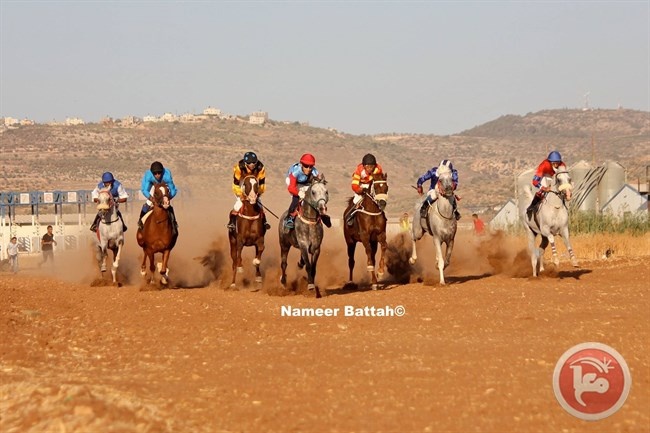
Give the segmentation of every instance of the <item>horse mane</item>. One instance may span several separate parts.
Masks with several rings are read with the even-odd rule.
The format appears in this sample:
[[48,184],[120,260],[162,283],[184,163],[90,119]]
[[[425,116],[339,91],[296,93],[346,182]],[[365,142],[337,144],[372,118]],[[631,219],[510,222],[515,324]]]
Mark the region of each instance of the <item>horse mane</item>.
[[346,202],[348,206],[352,204],[353,202],[354,196],[350,196],[352,197],[349,197],[345,199],[345,204]]

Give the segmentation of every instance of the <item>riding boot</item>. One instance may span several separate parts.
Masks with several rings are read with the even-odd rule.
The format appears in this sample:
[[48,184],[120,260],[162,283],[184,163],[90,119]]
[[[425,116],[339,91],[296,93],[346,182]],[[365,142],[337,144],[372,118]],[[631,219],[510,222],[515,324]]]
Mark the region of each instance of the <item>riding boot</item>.
[[326,215],[321,215],[321,219],[323,223],[326,227],[331,228],[331,220],[330,216]]
[[118,216],[120,219],[122,223],[123,228],[123,232],[126,232],[127,230],[127,226],[126,226],[122,215],[120,211],[118,210],[117,212]]
[[143,229],[143,221],[142,219],[146,213],[146,211],[142,210],[141,211],[138,221],[138,229],[141,230]]
[[527,215],[531,215],[535,210],[537,206],[542,199],[542,196],[536,193],[531,203],[527,209],[526,211]]
[[234,233],[236,230],[236,222],[237,214],[235,214],[231,212],[229,216],[229,222],[227,225],[228,231]]
[[100,218],[99,214],[97,214],[91,226],[90,227],[90,231],[92,232],[96,232]]
[[455,209],[454,212],[455,218],[457,221],[461,219],[461,215],[457,209]]
[[175,215],[173,207],[170,206],[168,209],[169,216],[171,220],[172,228],[172,235],[177,237],[178,233],[178,224]]
[[294,214],[298,205],[300,200],[298,196],[292,196],[292,201],[289,208],[287,212],[287,216],[284,222],[284,224],[285,228],[290,229],[294,229],[295,215],[292,214]]
[[420,209],[420,214],[421,218],[427,218],[428,212],[428,211],[430,204],[428,200],[425,200],[421,208]]

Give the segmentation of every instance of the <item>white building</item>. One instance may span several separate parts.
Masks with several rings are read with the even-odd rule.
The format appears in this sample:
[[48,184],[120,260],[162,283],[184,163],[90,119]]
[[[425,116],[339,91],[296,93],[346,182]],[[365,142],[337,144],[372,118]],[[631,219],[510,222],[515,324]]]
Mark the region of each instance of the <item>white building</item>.
[[221,116],[222,112],[221,110],[213,107],[211,107],[210,106],[203,110],[203,114],[205,115],[212,116]]
[[257,112],[253,112],[249,117],[249,123],[252,124],[263,125],[267,120],[268,122],[268,113],[266,112],[259,111]]
[[642,212],[648,212],[648,199],[642,195],[635,189],[628,184],[625,184],[602,208],[602,214],[610,214],[617,218],[621,218],[626,215],[631,214],[638,214]]
[[74,117],[70,118],[66,118],[65,123],[65,125],[71,126],[72,125],[84,125],[85,123],[83,119],[77,117]]
[[506,229],[513,226],[517,224],[519,220],[519,215],[518,208],[514,200],[510,199],[504,204],[494,217],[489,223],[490,228],[497,229]]

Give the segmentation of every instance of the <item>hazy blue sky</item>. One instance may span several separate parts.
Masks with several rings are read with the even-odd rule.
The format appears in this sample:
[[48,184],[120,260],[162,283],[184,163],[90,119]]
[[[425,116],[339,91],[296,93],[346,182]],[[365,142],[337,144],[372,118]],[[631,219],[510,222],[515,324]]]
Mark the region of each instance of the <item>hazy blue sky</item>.
[[409,132],[443,134],[456,133],[506,114],[524,114],[544,109],[583,107],[587,91],[591,107],[650,110],[650,1],[521,2],[517,1],[450,2],[268,1],[247,2],[185,1],[0,1],[0,116],[27,117],[42,122],[76,116],[94,122],[107,115],[116,118],[130,115],[200,112],[209,105],[235,115],[264,109],[273,120],[308,121],[312,126],[331,127],[351,133]]

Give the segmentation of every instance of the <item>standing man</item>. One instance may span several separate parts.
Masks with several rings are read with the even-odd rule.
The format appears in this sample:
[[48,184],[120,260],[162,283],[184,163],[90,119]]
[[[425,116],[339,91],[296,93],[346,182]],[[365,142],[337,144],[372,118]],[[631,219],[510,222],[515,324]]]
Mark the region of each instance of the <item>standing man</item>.
[[39,268],[50,259],[53,266],[54,263],[53,246],[57,245],[57,243],[54,239],[53,231],[53,227],[49,224],[47,227],[47,233],[42,236],[41,243],[41,247],[43,258],[42,262],[39,263]]
[[15,236],[11,238],[10,242],[7,247],[7,252],[11,269],[14,274],[18,272],[18,250],[17,239]]

